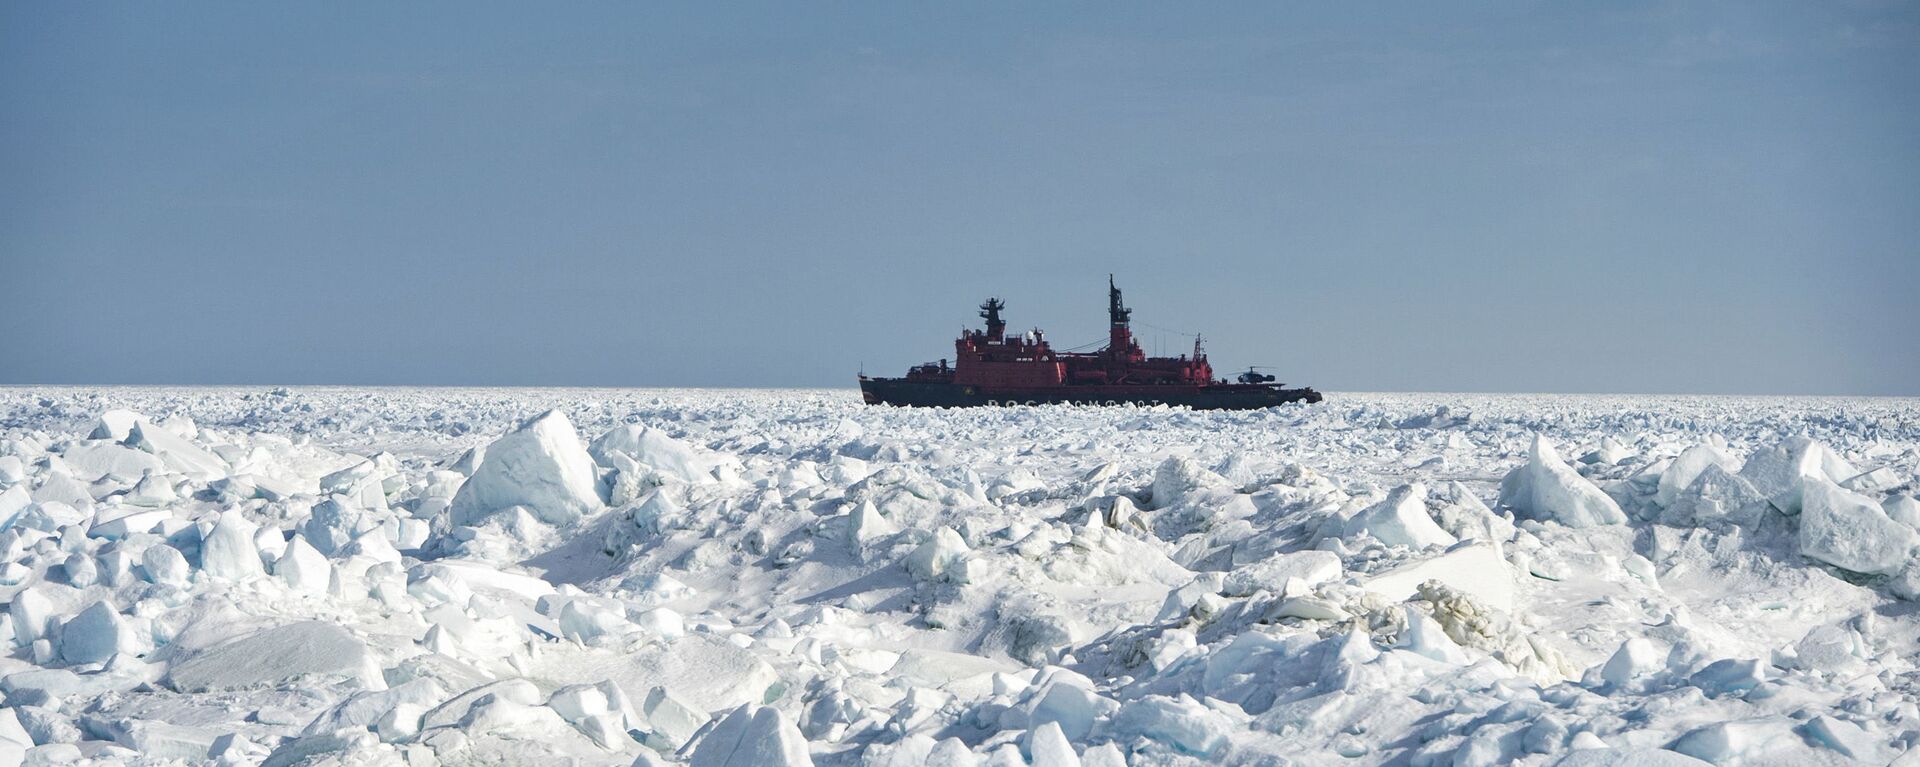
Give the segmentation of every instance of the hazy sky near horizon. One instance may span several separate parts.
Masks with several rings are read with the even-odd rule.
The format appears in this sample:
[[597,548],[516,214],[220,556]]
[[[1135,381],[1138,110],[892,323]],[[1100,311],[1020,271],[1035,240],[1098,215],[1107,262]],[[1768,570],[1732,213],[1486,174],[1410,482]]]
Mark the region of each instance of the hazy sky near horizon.
[[1179,352],[1204,331],[1217,369],[1272,364],[1282,380],[1336,390],[1920,394],[1920,7],[1913,2],[1719,3],[1052,4],[154,3],[0,3],[0,383],[129,383],[836,386],[952,354],[952,339],[988,294],[1005,299],[1012,328],[1043,327],[1058,348],[1103,337],[1105,275],[1117,275],[1149,351]]

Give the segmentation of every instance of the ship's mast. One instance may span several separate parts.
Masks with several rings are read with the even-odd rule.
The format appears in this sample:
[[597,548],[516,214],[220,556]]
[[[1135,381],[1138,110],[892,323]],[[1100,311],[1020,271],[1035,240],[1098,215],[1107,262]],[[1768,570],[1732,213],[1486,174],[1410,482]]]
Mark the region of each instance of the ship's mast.
[[991,297],[980,305],[981,312],[979,316],[986,320],[987,337],[990,342],[999,342],[1003,340],[1005,323],[1000,316],[1000,311],[1005,308],[1005,304],[996,297]]
[[1127,359],[1132,343],[1129,324],[1130,310],[1123,304],[1121,290],[1116,287],[1110,273],[1109,278],[1109,300],[1110,338],[1108,352],[1116,359]]

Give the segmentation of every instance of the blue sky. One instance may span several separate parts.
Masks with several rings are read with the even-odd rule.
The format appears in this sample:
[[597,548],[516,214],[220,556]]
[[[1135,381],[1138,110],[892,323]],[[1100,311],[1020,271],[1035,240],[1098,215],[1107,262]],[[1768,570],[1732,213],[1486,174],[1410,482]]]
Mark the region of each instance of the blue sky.
[[1205,331],[1216,366],[1274,365],[1283,380],[1339,390],[1920,394],[1920,9],[1913,3],[1387,3],[1356,8],[1286,4],[670,4],[210,3],[6,3],[0,15],[0,382],[835,386],[944,356],[985,295],[1002,296],[1013,328],[1044,327],[1060,347],[1101,338],[1106,273],[1127,289],[1144,344],[1174,353]]

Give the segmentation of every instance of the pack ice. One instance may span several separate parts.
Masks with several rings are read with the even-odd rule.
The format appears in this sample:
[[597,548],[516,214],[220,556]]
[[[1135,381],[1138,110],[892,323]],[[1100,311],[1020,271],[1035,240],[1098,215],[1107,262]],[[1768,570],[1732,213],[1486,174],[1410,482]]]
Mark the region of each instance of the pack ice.
[[1920,400],[1881,399],[1339,395],[1320,405],[1224,414],[1138,407],[911,410],[866,407],[847,391],[0,388],[0,764],[928,766],[1305,765],[1920,765],[1916,656],[1920,649]]

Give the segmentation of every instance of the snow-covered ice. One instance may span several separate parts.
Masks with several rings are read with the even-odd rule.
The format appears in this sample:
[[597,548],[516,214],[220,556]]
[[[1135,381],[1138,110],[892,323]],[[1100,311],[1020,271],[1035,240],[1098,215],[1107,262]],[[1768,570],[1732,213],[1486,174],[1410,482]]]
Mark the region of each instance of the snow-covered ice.
[[1230,414],[1153,408],[1044,407],[941,411],[866,407],[846,391],[0,388],[0,764],[410,765],[518,764],[867,765],[1814,765],[1920,763],[1920,399],[1332,394],[1324,404]]

